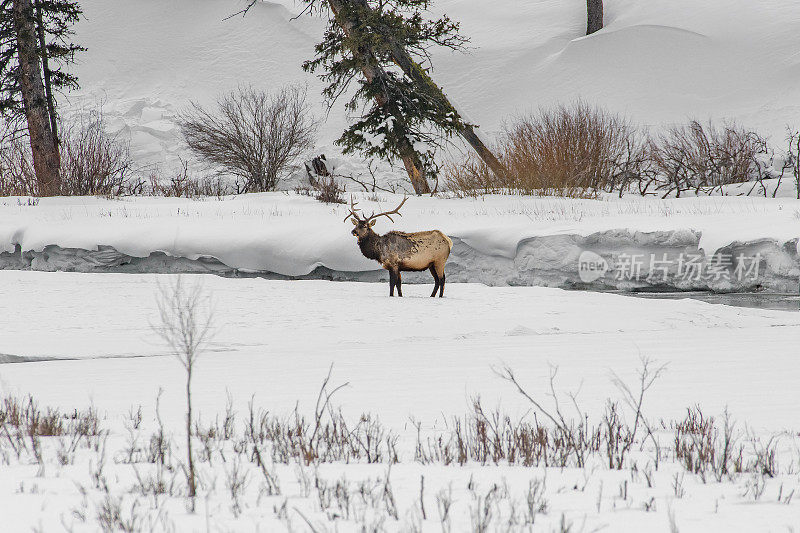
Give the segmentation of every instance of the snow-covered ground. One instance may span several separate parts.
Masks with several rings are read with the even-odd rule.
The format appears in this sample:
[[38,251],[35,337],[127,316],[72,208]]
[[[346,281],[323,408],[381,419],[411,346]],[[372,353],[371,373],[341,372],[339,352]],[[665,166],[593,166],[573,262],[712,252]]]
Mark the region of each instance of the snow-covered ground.
[[[87,407],[98,413],[99,430],[34,431],[11,415],[12,403],[0,403],[0,530],[5,531],[669,531],[797,531],[800,527],[800,435],[797,351],[799,312],[738,308],[686,299],[658,300],[554,288],[754,290],[796,294],[800,276],[800,201],[794,184],[785,179],[773,199],[774,179],[763,196],[742,197],[752,185],[731,186],[716,196],[674,199],[605,196],[595,200],[510,196],[410,198],[395,225],[380,219],[376,231],[440,229],[453,238],[445,299],[431,299],[428,274],[404,275],[404,298],[389,298],[387,284],[274,279],[280,277],[378,281],[384,273],[359,253],[342,205],[325,205],[293,191],[219,198],[0,198],[0,398],[30,398],[68,414],[60,423],[74,427]],[[793,0],[605,0],[605,29],[585,38],[585,3],[550,0],[436,0],[432,8],[459,21],[473,48],[467,55],[435,51],[433,77],[489,140],[514,115],[577,99],[609,108],[653,129],[692,118],[736,121],[767,135],[780,149],[787,125],[800,126],[800,11]],[[319,80],[299,68],[322,36],[324,20],[299,14],[305,4],[291,0],[257,2],[248,16],[222,20],[247,4],[238,0],[85,0],[75,41],[88,48],[75,68],[83,89],[64,100],[64,116],[103,107],[109,129],[130,140],[137,171],[174,168],[186,157],[175,115],[191,101],[209,105],[219,93],[246,83],[269,91],[288,83],[306,85],[313,109],[324,121],[313,156],[324,152],[339,174],[365,172],[366,162],[340,155],[331,144],[349,122],[340,104],[326,115]],[[214,336],[193,370],[194,412],[205,431],[193,437],[199,483],[195,513],[187,509],[184,370],[155,334],[158,289],[171,287],[180,270],[224,274],[184,276],[184,283],[200,283],[213,311]],[[339,451],[322,460],[307,449],[325,442],[290,431],[296,415],[312,420],[321,384],[329,372],[336,392],[324,423],[348,423]],[[499,375],[506,367],[549,412],[557,399],[570,424],[589,423],[591,450],[582,458],[543,413]],[[666,367],[644,397],[642,420],[623,401],[618,379],[636,390],[642,357]],[[476,457],[498,442],[545,452],[532,460]],[[249,403],[272,414],[271,437],[255,439],[245,425]],[[366,212],[397,206],[400,194],[354,194]],[[514,431],[494,440],[493,410],[510,415]],[[735,421],[731,458],[724,458],[726,408]],[[608,426],[608,399],[619,402],[621,426]],[[622,460],[619,439],[638,420],[637,432]],[[449,458],[464,435],[473,447],[463,460]],[[403,179],[402,170],[381,168],[379,180]],[[471,408],[476,395],[490,416],[482,420]],[[283,456],[280,448],[293,439],[304,449]],[[517,421],[540,425],[541,433],[522,431]],[[715,257],[734,261],[720,270]],[[694,405],[706,418],[691,420]]]
[[[473,284],[448,284],[445,299],[430,299],[430,286],[407,286],[404,299],[389,299],[386,285],[319,281],[293,282],[190,276],[203,283],[214,302],[217,334],[196,375],[200,409],[214,411],[224,404],[226,390],[245,403],[253,394],[276,410],[292,409],[296,400],[308,403],[331,362],[335,364],[335,377],[352,384],[339,398],[347,409],[375,410],[385,422],[400,427],[410,414],[429,421],[441,413],[461,412],[470,393],[482,393],[491,405],[499,398],[511,403],[515,396],[492,376],[491,365],[509,364],[535,389],[544,384],[549,363],[560,365],[564,390],[574,390],[581,382],[587,410],[603,409],[597,401],[613,393],[608,371],[633,376],[640,354],[670,363],[669,369],[650,398],[650,415],[674,419],[696,401],[714,413],[728,405],[734,414],[761,426],[790,429],[796,422],[796,362],[792,345],[800,333],[800,314],[707,304],[693,300],[657,301],[614,295],[541,288],[486,287]],[[3,337],[0,349],[4,356],[69,360],[2,366],[4,386],[59,405],[91,401],[113,413],[125,413],[132,400],[150,406],[159,387],[167,389],[165,412],[180,413],[180,390],[170,385],[180,382],[181,370],[151,333],[158,282],[167,283],[171,276],[152,275],[2,272]]]
[[[585,6],[583,2],[494,0],[489,7],[484,0],[437,0],[431,8],[461,22],[463,33],[472,39],[470,54],[433,51],[434,78],[490,139],[509,117],[555,103],[582,99],[628,115],[637,122],[654,127],[684,121],[689,117],[735,120],[772,137],[773,144],[783,147],[786,124],[800,125],[796,95],[800,89],[800,33],[800,11],[793,0],[672,0],[605,0],[605,29],[587,37],[585,33]],[[207,105],[219,93],[245,83],[269,90],[287,83],[306,84],[317,115],[325,117],[317,152],[336,155],[330,144],[348,124],[342,104],[327,115],[320,95],[321,81],[301,70],[301,63],[313,56],[313,46],[321,40],[325,21],[312,15],[295,18],[305,4],[292,0],[258,2],[247,17],[222,20],[244,6],[244,0],[83,0],[85,18],[77,27],[76,41],[89,49],[78,57],[77,71],[83,90],[68,97],[74,111],[103,104],[111,129],[131,139],[136,162],[170,167],[187,154],[173,118],[191,99]]]
[[[404,299],[388,299],[385,285],[189,276],[183,283],[200,283],[212,302],[215,335],[196,365],[193,383],[195,410],[207,425],[217,416],[221,428],[227,401],[237,413],[239,435],[250,402],[275,414],[312,413],[320,384],[333,364],[331,387],[348,382],[333,400],[351,420],[369,411],[398,436],[399,464],[326,464],[302,466],[302,460],[268,465],[281,487],[280,495],[269,495],[262,474],[235,439],[212,438],[212,461],[199,460],[202,483],[196,514],[187,513],[182,469],[183,370],[150,328],[159,322],[155,303],[159,286],[169,288],[175,276],[0,271],[0,354],[9,363],[0,365],[1,393],[32,396],[42,405],[71,410],[94,406],[110,436],[83,438],[71,453],[71,437],[42,438],[42,467],[31,451],[16,456],[6,439],[0,439],[0,488],[4,522],[17,532],[31,528],[97,530],[102,506],[120,501],[122,517],[139,516],[156,524],[155,530],[265,531],[288,529],[326,531],[357,531],[363,524],[381,521],[378,529],[440,531],[438,501],[452,489],[451,531],[476,530],[474,515],[489,506],[493,529],[560,531],[561,523],[588,531],[604,528],[615,531],[669,530],[670,514],[681,531],[784,531],[799,524],[798,473],[796,341],[800,336],[800,315],[796,312],[743,309],[688,300],[662,301],[534,287],[488,287],[472,284],[449,284],[446,299],[428,299],[429,287],[407,286]],[[607,398],[620,399],[612,372],[634,388],[641,355],[668,366],[645,397],[643,412],[656,427],[663,448],[658,469],[654,467],[654,452],[641,435],[622,471],[609,469],[602,452],[592,456],[583,469],[469,462],[465,465],[421,464],[413,459],[417,431],[410,418],[421,422],[423,439],[447,431],[446,419],[467,412],[472,395],[480,395],[485,406],[533,421],[532,407],[493,371],[509,366],[526,388],[549,407],[548,382],[551,365],[557,365],[556,389],[566,406],[570,391],[591,420],[599,421]],[[718,483],[709,471],[704,477],[689,473],[675,460],[672,421],[682,420],[694,404],[718,420],[726,407],[734,417],[746,464],[776,435],[779,472],[731,474]],[[145,457],[160,389],[160,416],[173,442],[163,494],[141,495],[141,482],[159,473],[158,465],[130,459],[130,439],[135,437]],[[523,520],[532,481],[544,481],[547,507],[531,526]],[[331,488],[344,478],[354,515],[344,515]],[[144,415],[141,429],[130,433],[123,422],[140,404]],[[389,475],[399,518],[391,517],[384,490]],[[247,477],[237,505],[230,487],[237,475]],[[422,521],[419,503],[421,485],[428,518]],[[516,508],[518,526],[508,527],[510,507]],[[357,496],[360,484],[369,479],[369,495]],[[624,417],[632,424],[632,413],[623,407]]]
[[[595,200],[544,197],[486,196],[475,199],[410,197],[395,224],[380,218],[375,231],[441,229],[455,242],[446,272],[450,282],[478,282],[490,285],[533,285],[603,289],[758,290],[796,294],[800,276],[797,245],[800,234],[800,201],[789,198],[737,197],[702,197],[659,200],[651,198],[610,196]],[[378,264],[363,257],[350,233],[350,224],[341,222],[349,210],[345,205],[323,204],[293,191],[196,200],[159,198],[43,198],[35,206],[26,198],[0,198],[0,268],[43,270],[145,272],[215,271],[232,275],[252,273],[373,281],[382,275]],[[392,210],[403,196],[384,193],[377,195],[353,194],[353,198],[365,212]],[[606,266],[601,276],[587,277],[580,270],[589,257]],[[406,275],[406,282],[428,282],[429,274]]]

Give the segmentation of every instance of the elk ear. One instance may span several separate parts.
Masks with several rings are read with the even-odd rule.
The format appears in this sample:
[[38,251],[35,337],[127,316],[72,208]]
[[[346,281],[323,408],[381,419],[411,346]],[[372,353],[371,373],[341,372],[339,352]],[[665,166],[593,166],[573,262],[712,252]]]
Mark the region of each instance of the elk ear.
[[352,218],[350,219],[353,224],[353,225],[357,225],[359,223],[355,220],[357,219]]
[[369,225],[370,225],[370,227],[374,226],[376,224],[376,220],[372,220]]

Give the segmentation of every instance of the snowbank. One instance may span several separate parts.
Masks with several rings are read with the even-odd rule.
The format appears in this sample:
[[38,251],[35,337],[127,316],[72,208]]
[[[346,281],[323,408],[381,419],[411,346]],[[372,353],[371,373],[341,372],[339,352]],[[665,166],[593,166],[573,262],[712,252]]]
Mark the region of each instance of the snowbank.
[[[455,243],[448,266],[448,281],[498,285],[539,285],[569,288],[738,291],[766,289],[779,292],[796,292],[800,275],[798,252],[800,200],[724,197],[658,200],[637,198],[589,200],[492,196],[478,199],[410,198],[395,226],[382,219],[376,228],[380,233],[393,229],[410,231],[437,228],[449,234]],[[323,204],[293,193],[273,193],[201,200],[132,198],[112,200],[93,198],[43,199],[35,206],[17,198],[3,199],[0,208],[0,268],[49,271],[110,272],[211,272],[227,276],[256,275],[279,278],[332,279],[371,281],[386,278],[377,264],[362,257],[343,219],[348,208]],[[386,194],[377,203],[357,194],[359,206],[368,212],[394,207],[401,197]],[[407,282],[429,282],[427,274],[405,274]]]

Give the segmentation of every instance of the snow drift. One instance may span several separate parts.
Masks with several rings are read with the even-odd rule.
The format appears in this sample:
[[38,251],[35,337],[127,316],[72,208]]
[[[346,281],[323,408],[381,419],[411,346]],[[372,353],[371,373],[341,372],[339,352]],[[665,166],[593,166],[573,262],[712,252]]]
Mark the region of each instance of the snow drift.
[[[799,275],[800,201],[781,198],[712,197],[663,200],[609,198],[598,200],[493,196],[476,199],[412,198],[394,228],[402,230],[442,229],[455,242],[447,268],[448,282],[480,282],[489,285],[535,285],[569,288],[643,290],[685,290],[797,292]],[[209,272],[227,276],[262,276],[274,278],[376,281],[387,277],[377,264],[362,257],[343,220],[347,207],[327,205],[294,193],[270,193],[199,201],[161,198],[132,198],[112,200],[93,198],[43,199],[35,206],[13,197],[0,203],[0,269],[93,272]],[[359,205],[368,211],[396,204],[400,197],[388,195],[374,202],[361,195]],[[431,282],[427,273],[404,274],[406,282]],[[380,233],[393,228],[383,220],[377,228]]]

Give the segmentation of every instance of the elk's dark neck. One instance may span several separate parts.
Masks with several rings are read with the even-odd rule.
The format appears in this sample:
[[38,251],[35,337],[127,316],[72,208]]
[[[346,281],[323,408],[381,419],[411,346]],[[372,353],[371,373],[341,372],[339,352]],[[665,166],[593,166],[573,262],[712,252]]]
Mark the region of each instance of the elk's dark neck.
[[380,261],[382,248],[381,243],[381,237],[373,231],[369,231],[364,237],[359,239],[358,243],[363,255],[369,259]]

